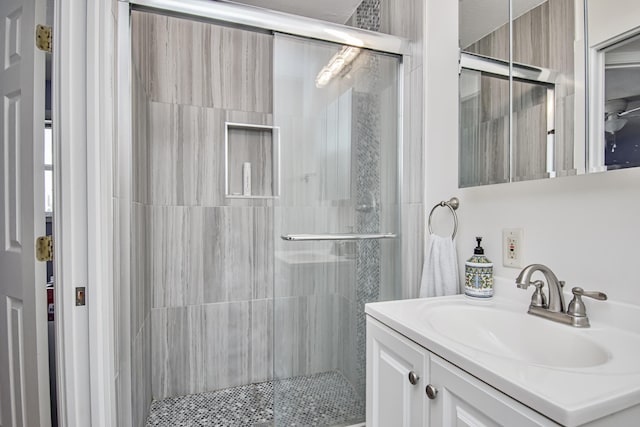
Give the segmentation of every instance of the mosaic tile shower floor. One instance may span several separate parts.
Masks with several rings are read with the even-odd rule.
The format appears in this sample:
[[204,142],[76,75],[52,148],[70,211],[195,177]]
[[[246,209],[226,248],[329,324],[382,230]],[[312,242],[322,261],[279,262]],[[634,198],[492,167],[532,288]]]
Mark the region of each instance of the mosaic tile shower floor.
[[[146,427],[159,426],[168,427],[215,426],[228,427],[243,426],[345,426],[364,420],[364,402],[358,397],[349,381],[339,372],[334,371],[307,376],[303,376],[272,382],[267,382],[242,386],[211,392],[156,400],[152,402]],[[274,386],[277,394],[274,423]]]

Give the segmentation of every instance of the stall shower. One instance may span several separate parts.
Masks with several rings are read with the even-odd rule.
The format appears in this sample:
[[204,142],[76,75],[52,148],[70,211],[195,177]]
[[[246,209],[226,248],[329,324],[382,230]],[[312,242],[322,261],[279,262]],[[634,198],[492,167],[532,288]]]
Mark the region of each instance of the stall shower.
[[134,406],[140,424],[169,426],[194,425],[350,425],[364,422],[365,334],[364,303],[400,297],[399,94],[402,57],[283,34],[134,10],[131,15],[132,160],[131,265],[132,336],[143,344],[132,346],[142,362],[132,367]]

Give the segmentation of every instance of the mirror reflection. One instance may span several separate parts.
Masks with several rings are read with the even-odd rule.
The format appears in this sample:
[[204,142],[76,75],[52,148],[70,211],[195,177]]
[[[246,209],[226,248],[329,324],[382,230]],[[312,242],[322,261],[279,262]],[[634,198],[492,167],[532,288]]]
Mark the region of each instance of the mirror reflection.
[[509,0],[460,0],[460,47],[462,51],[460,82],[460,139],[459,186],[464,187],[577,174],[584,163],[583,145],[574,142],[584,140],[584,97],[576,91],[584,77],[584,64],[580,49],[582,29],[575,27],[583,15],[581,0],[511,0],[513,20],[509,31]]
[[604,50],[604,112],[605,164],[608,169],[615,169],[640,166],[640,34],[614,44]]

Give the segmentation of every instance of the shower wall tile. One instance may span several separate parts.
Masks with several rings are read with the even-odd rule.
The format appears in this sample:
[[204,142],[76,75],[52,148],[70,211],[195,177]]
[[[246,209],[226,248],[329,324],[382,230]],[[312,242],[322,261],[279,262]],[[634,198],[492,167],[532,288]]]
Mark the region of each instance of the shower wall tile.
[[140,427],[145,425],[150,406],[152,393],[151,386],[152,373],[151,368],[151,321],[149,312],[138,334],[134,339],[132,346],[132,406],[133,426]]
[[202,209],[190,207],[160,206],[152,206],[151,211],[151,281],[153,285],[153,307],[184,305],[202,301],[204,296],[203,282],[204,278],[203,253],[203,237],[204,225]]
[[271,377],[271,367],[269,351],[270,300],[261,300],[188,306],[171,308],[153,309],[151,318],[152,334],[153,398],[160,398],[216,390],[265,380]]
[[120,372],[118,372],[115,379],[116,409],[118,426],[127,426],[132,425],[133,419],[132,404],[131,363],[131,359],[129,358],[122,364]]
[[[253,113],[152,102],[149,108],[149,138],[148,163],[149,202],[153,204],[174,205],[222,206],[230,203],[224,197],[224,161],[225,121],[255,124],[270,124],[272,119],[270,114]],[[271,159],[256,159],[251,162],[271,162]]]
[[284,251],[276,254],[276,285],[275,292],[278,297],[322,295],[339,294],[351,300],[355,300],[355,259],[350,259],[346,257],[341,257],[325,252],[309,251]]
[[274,364],[276,378],[285,378],[329,371],[338,369],[339,351],[337,337],[341,328],[338,321],[340,308],[339,301],[340,296],[333,294],[331,295],[317,295],[298,297],[275,298],[274,305]]
[[556,100],[556,131],[555,138],[556,142],[555,147],[556,170],[559,174],[572,175],[576,174],[574,159],[574,130],[575,122],[574,117],[575,95],[571,95]]
[[407,79],[412,89],[410,94],[404,98],[404,115],[403,120],[405,124],[405,131],[403,149],[403,167],[402,174],[403,178],[402,187],[402,203],[418,203],[423,201],[424,187],[423,115],[423,68],[419,67],[411,71]]
[[[120,214],[120,203],[117,197],[112,197],[113,231],[113,250],[112,254],[113,264],[113,285],[114,317],[114,371],[116,375],[119,373],[122,356],[121,351],[122,344],[121,344],[123,328],[122,321],[121,286],[121,266],[120,243],[121,239],[120,234],[120,225],[121,221]],[[130,331],[129,327],[126,332]]]
[[148,178],[150,183],[150,203],[162,205],[191,205],[204,204],[213,205],[220,204],[221,189],[223,185],[224,155],[223,123],[224,112],[220,110],[153,102],[150,106],[150,174]]
[[380,32],[394,35],[406,38],[410,41],[410,53],[412,60],[411,66],[412,70],[423,65],[423,43],[424,1],[418,0],[383,0],[380,2],[381,8],[380,12],[381,18]]
[[132,197],[133,201],[143,203],[148,203],[149,181],[149,162],[150,158],[149,147],[149,104],[148,99],[136,68],[134,67],[131,74],[132,78],[132,145],[131,149],[132,161]]
[[[471,45],[463,48],[464,51],[466,51],[507,61],[509,58],[509,29],[508,25],[504,25]],[[508,16],[507,5],[505,2],[505,7],[504,14],[505,18]]]
[[560,97],[573,92],[574,58],[574,48],[575,2],[559,0],[548,0],[549,38],[551,42],[549,48],[549,67],[555,70],[562,72],[569,80],[569,84],[564,86],[572,90],[567,93],[560,93]]
[[205,278],[204,301],[209,302],[243,300],[251,300],[253,292],[252,283],[253,263],[255,254],[253,228],[253,212],[251,208],[213,208],[206,210],[204,227],[201,231],[204,237],[204,252]]
[[131,218],[131,286],[130,290],[131,312],[131,337],[135,337],[139,332],[149,314],[151,306],[151,282],[149,274],[150,270],[150,240],[151,236],[149,228],[149,207],[138,203],[132,203]]
[[[152,340],[152,394],[154,399],[196,393],[205,389],[204,336],[203,309],[202,305],[161,309],[152,309],[151,316]],[[219,325],[215,329],[224,332],[224,325]],[[239,319],[234,319],[236,325]]]
[[131,331],[132,318],[131,285],[132,281],[131,270],[131,224],[132,208],[129,200],[114,198],[114,245],[113,249],[114,269],[114,299],[117,303],[114,308],[117,321],[115,327],[115,340],[116,356],[118,360],[118,373],[124,375],[124,369],[128,369],[128,376],[131,372],[131,345],[133,338]]
[[166,206],[152,206],[150,217],[151,278],[154,308],[220,302],[249,300],[268,297],[272,295],[273,273],[273,256],[272,207],[217,207],[213,208]]
[[546,170],[547,142],[546,119],[546,103],[536,105],[521,111],[514,112],[513,119],[513,135],[514,139],[512,143],[513,173],[512,179],[516,181],[545,178],[549,176]]
[[272,107],[272,35],[217,25],[134,11],[131,16],[135,27],[140,20],[149,30],[143,37],[149,48],[143,53],[141,72],[152,101],[247,111],[270,112]]
[[253,293],[252,298],[255,300],[273,297],[274,291],[274,242],[276,237],[273,232],[273,228],[274,219],[273,215],[274,209],[270,207],[258,207],[252,208],[253,214],[253,243],[251,247],[253,251],[252,280],[253,286]]
[[250,365],[250,377],[252,382],[261,382],[273,379],[273,339],[274,335],[273,320],[273,308],[274,304],[273,299],[255,299],[250,302],[250,318],[251,346],[249,363]]
[[402,298],[415,298],[418,296],[424,258],[425,218],[425,213],[423,204],[404,204],[402,210]]
[[339,351],[338,370],[343,373],[354,386],[363,380],[358,377],[357,365],[358,361],[357,335],[357,317],[365,314],[358,311],[358,305],[355,301],[342,297],[338,299],[339,308],[338,321],[340,327],[337,335]]
[[519,17],[514,21],[513,30],[513,61],[521,63],[535,65],[542,67],[549,67],[549,46],[550,42],[549,23],[549,2],[547,1],[534,8]]

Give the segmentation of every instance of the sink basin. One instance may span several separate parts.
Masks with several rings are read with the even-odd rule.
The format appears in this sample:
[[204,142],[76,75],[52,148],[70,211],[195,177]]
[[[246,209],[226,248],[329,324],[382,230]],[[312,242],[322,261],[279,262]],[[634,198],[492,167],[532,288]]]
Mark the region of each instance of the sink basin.
[[370,303],[364,308],[371,321],[379,322],[411,340],[430,352],[434,358],[442,358],[497,389],[552,419],[561,425],[576,426],[585,424],[633,406],[637,412],[633,421],[602,423],[597,425],[635,425],[640,411],[640,366],[637,356],[640,352],[640,307],[607,300],[606,305],[590,304],[588,308],[591,322],[591,328],[577,328],[528,314],[530,295],[515,288],[512,280],[493,278],[497,292],[493,299],[480,301],[460,295],[430,298]]
[[426,314],[426,320],[434,330],[448,338],[461,344],[493,355],[522,361],[528,363],[557,368],[583,368],[601,365],[609,361],[610,355],[607,350],[597,343],[579,334],[565,325],[555,324],[547,320],[533,318],[527,314],[470,305],[447,305],[431,308]]

